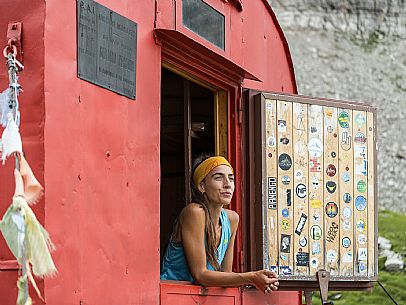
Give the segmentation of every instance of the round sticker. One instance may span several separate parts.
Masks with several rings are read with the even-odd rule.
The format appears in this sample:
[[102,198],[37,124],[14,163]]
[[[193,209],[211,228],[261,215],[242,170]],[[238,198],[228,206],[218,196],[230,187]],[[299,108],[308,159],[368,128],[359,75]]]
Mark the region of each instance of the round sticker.
[[366,138],[364,134],[360,132],[359,132],[357,133],[356,134],[354,140],[357,143],[362,144],[366,143]]
[[284,153],[282,153],[279,157],[278,162],[279,160],[279,166],[281,169],[286,171],[290,169],[292,165],[292,161],[290,156],[288,154]]
[[349,237],[344,237],[342,240],[342,246],[345,248],[349,248],[351,244],[351,241]]
[[283,230],[288,230],[289,228],[289,224],[288,220],[282,220],[281,225]]
[[289,143],[289,139],[285,137],[281,138],[280,139],[280,143],[281,143],[285,145],[287,145]]
[[271,147],[275,147],[276,145],[276,141],[275,137],[271,136],[272,137],[268,137],[267,142],[268,146]]
[[303,178],[303,174],[301,170],[296,170],[294,174],[295,178],[295,179],[300,180]]
[[288,185],[290,182],[290,177],[286,175],[285,174],[282,178],[282,182],[284,185]]
[[360,193],[364,193],[366,190],[367,186],[365,181],[361,180],[359,181],[358,181],[357,185],[357,189]]
[[364,211],[366,207],[366,198],[363,196],[357,196],[355,200],[355,205],[357,210],[360,211]]
[[342,223],[343,230],[348,231],[351,229],[350,220],[344,220]]
[[337,252],[334,250],[329,250],[327,253],[327,261],[331,263],[335,262],[337,259]]
[[342,128],[348,128],[349,126],[349,116],[347,112],[343,111],[339,114],[338,120],[339,124]]
[[308,150],[311,157],[318,158],[323,154],[323,145],[320,139],[316,138],[312,138],[308,143]]
[[342,213],[343,217],[348,219],[349,218],[352,216],[352,212],[351,208],[347,207],[344,207],[342,211]]
[[284,217],[288,217],[289,215],[289,213],[288,208],[287,210],[286,208],[282,210],[282,216]]
[[364,234],[360,234],[358,237],[359,244],[365,244],[367,241],[367,239],[365,235]]
[[310,264],[312,268],[317,268],[319,264],[319,263],[318,259],[314,257],[315,258],[311,258],[310,263]]
[[365,262],[361,261],[359,261],[359,273],[365,273],[367,269],[367,266]]
[[299,244],[301,247],[305,247],[307,245],[307,241],[306,237],[302,236],[299,241]]
[[306,146],[304,142],[302,141],[298,141],[300,142],[296,142],[295,147],[295,152],[300,155],[303,156],[306,152]]
[[336,157],[336,152],[331,152],[331,157],[334,158]]
[[362,232],[360,233],[364,233],[366,229],[366,225],[364,220],[363,219],[359,219],[361,220],[357,221],[356,226],[357,231]]
[[330,202],[326,204],[325,211],[328,216],[328,217],[333,218],[338,214],[338,208],[335,202]]
[[302,199],[306,197],[307,193],[307,189],[305,185],[301,183],[302,184],[298,184],[296,188],[296,194],[298,197]]
[[335,182],[333,181],[328,181],[326,184],[326,188],[329,193],[332,194],[336,191],[337,186]]
[[332,164],[330,164],[327,166],[326,173],[329,177],[331,177],[335,176],[336,172],[336,167]]
[[361,127],[366,123],[366,119],[365,117],[362,113],[358,113],[355,117],[355,123],[359,126],[357,127]]
[[343,196],[343,201],[346,203],[350,203],[352,199],[352,197],[349,193],[345,193]]
[[346,183],[348,183],[350,180],[350,174],[348,172],[344,172],[342,176],[342,180]]
[[310,229],[310,235],[312,238],[312,239],[316,240],[320,240],[322,236],[322,231],[321,227],[317,225],[313,225]]

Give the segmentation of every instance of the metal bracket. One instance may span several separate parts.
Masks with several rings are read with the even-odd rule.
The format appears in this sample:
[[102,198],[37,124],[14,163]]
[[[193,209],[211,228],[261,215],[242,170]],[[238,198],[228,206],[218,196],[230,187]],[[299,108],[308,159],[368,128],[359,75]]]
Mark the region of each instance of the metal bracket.
[[333,305],[333,303],[327,301],[328,295],[328,287],[330,279],[330,272],[327,271],[323,269],[319,269],[321,270],[317,271],[316,275],[319,286],[321,301],[322,301],[322,305]]
[[7,37],[8,46],[10,47],[12,45],[16,46],[17,50],[17,54],[16,58],[19,62],[23,63],[22,59],[23,61],[22,54],[23,56],[22,47],[22,41],[21,37],[22,33],[22,23],[20,22],[12,22],[8,24]]

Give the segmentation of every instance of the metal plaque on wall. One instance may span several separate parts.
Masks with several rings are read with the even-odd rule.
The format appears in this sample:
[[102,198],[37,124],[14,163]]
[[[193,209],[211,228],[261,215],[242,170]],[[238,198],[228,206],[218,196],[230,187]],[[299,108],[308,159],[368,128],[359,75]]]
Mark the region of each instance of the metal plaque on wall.
[[77,0],[77,45],[78,67],[78,77],[95,84],[133,99],[135,99],[136,91],[136,68],[137,38],[137,24],[130,20],[91,0]]

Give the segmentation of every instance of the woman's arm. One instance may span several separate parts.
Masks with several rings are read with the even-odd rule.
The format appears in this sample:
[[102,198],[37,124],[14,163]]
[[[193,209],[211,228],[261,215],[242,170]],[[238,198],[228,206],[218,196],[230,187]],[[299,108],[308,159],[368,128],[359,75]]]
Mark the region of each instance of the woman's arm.
[[[232,258],[228,260],[226,268],[228,272],[224,272],[207,270],[206,265],[206,256],[204,239],[205,235],[204,231],[205,227],[205,212],[198,204],[189,204],[184,210],[182,214],[182,227],[181,231],[182,237],[182,241],[191,274],[198,284],[206,286],[237,287],[246,284],[250,284],[255,286],[261,291],[266,291],[270,285],[272,290],[276,290],[278,285],[277,281],[276,274],[268,270],[262,270],[244,273],[236,273],[230,272],[232,262]],[[232,255],[232,248],[227,255]],[[235,231],[234,233],[234,240],[235,238]]]

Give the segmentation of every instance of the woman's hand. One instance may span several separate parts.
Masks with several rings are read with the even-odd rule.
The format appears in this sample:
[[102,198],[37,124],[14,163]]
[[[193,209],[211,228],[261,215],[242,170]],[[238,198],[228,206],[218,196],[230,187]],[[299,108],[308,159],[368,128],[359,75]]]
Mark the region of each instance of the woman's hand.
[[263,269],[265,270],[261,270],[253,272],[252,280],[252,284],[259,290],[264,292],[265,293],[270,293],[277,290],[279,285],[278,278],[277,274],[268,270]]

